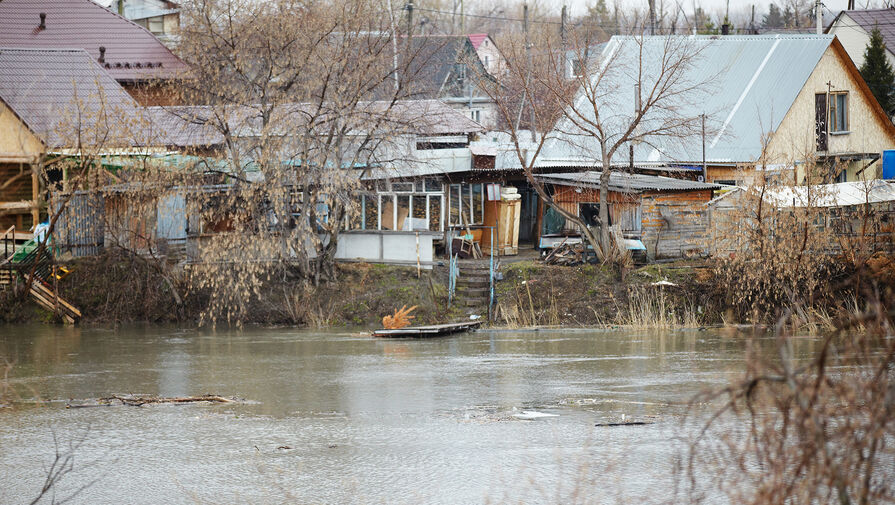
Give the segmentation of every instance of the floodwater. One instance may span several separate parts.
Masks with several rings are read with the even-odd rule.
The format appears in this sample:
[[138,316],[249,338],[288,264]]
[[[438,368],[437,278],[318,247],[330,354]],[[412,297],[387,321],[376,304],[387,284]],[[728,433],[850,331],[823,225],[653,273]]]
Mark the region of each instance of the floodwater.
[[[154,327],[102,329],[43,326],[0,326],[0,355],[15,363],[9,381],[18,398],[13,408],[0,408],[0,503],[28,503],[37,495],[54,455],[54,438],[62,451],[77,443],[73,467],[56,488],[57,500],[78,492],[71,503],[97,504],[256,503],[310,503],[467,504],[492,503],[639,503],[671,492],[673,464],[691,397],[706,388],[721,385],[741,370],[745,344],[739,338],[712,331],[653,332],[622,330],[534,331],[487,331],[429,340],[383,340],[341,331],[248,328],[242,331],[216,332]],[[236,403],[65,408],[115,394],[198,395],[207,393],[242,399]],[[625,418],[655,422],[645,426],[597,427],[597,423],[618,421]],[[810,352],[814,341],[804,338],[799,351]]]

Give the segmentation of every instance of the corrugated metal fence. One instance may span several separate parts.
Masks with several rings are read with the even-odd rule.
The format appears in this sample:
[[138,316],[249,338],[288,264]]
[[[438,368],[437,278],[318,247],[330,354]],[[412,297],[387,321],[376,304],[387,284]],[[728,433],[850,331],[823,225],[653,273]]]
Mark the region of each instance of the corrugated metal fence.
[[[57,246],[63,252],[69,251],[76,257],[91,256],[100,254],[104,244],[104,201],[102,195],[94,192],[76,192],[69,198],[56,222],[53,234]],[[52,206],[54,213],[58,212],[68,195],[61,195],[53,199]]]

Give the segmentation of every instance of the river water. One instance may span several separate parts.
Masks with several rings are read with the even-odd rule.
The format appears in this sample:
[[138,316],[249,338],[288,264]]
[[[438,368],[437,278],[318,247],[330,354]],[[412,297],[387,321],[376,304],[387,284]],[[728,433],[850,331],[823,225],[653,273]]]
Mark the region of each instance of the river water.
[[[154,327],[102,329],[43,326],[0,326],[0,355],[15,363],[9,382],[18,398],[13,408],[0,408],[0,503],[28,503],[38,492],[54,455],[54,438],[62,450],[77,442],[73,470],[57,485],[57,499],[81,490],[72,503],[311,503],[468,504],[491,503],[635,503],[671,495],[673,461],[682,448],[677,436],[687,429],[688,400],[706,388],[721,385],[742,369],[743,339],[713,331],[654,332],[622,330],[552,331],[484,331],[431,340],[381,340],[345,331],[248,328],[242,331],[216,332]],[[234,403],[65,408],[114,394],[199,395],[208,393],[242,399]],[[645,426],[595,427],[622,417],[654,423]],[[799,351],[810,353],[814,340],[803,339]]]

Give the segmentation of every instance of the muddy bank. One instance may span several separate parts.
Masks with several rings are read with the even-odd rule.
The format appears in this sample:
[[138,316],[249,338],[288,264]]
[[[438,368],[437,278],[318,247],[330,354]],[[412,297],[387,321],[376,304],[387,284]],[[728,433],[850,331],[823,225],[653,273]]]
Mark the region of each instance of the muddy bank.
[[[607,265],[551,266],[535,260],[502,264],[502,279],[496,283],[497,302],[491,325],[508,327],[621,325],[637,327],[693,327],[750,321],[745,308],[737,306],[737,288],[724,281],[716,265],[706,260],[650,265],[622,272]],[[462,303],[462,295],[449,307],[447,269],[443,267],[418,272],[416,268],[365,264],[339,264],[335,281],[314,287],[282,275],[271,275],[259,291],[262,296],[246,297],[243,324],[275,324],[317,327],[342,326],[378,326],[382,317],[403,306],[416,306],[413,324],[431,324],[466,319],[473,313],[487,314],[487,307],[469,308]],[[134,322],[199,324],[209,305],[209,293],[192,287],[187,272],[161,268],[153,261],[120,252],[110,252],[101,257],[82,259],[72,263],[72,272],[59,283],[60,294],[83,312],[82,324],[113,324]],[[7,322],[54,322],[54,315],[6,291],[0,294],[0,317]],[[831,319],[858,299],[848,287],[830,285],[818,302],[822,316]],[[890,260],[872,274],[880,281],[873,287],[882,293],[891,293],[895,278],[895,267]]]

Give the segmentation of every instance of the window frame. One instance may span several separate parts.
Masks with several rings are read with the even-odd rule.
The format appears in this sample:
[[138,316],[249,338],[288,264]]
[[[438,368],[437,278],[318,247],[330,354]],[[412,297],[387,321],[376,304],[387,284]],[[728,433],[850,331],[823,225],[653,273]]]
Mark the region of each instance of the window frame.
[[[848,91],[837,91],[829,93],[828,104],[828,132],[833,135],[838,134],[846,134],[850,132],[849,127],[850,118],[849,117],[849,95]],[[841,112],[843,125],[839,124],[839,116]],[[841,108],[839,101],[841,97],[842,101]]]

